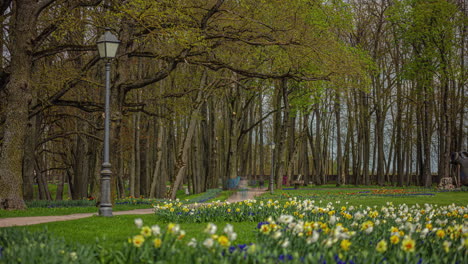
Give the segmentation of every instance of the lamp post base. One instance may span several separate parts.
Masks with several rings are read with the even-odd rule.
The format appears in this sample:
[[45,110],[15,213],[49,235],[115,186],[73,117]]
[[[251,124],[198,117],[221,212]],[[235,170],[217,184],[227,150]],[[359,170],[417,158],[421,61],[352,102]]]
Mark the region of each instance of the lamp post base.
[[112,209],[111,205],[100,205],[99,212],[99,216],[110,217],[114,216],[113,215],[112,213]]

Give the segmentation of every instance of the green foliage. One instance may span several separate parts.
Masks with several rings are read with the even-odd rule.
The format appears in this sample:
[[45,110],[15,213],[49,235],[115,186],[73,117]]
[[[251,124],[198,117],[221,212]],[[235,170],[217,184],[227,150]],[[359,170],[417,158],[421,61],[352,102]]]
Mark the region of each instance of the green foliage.
[[96,201],[92,200],[67,200],[59,201],[37,200],[33,200],[31,201],[26,201],[26,204],[28,208],[37,208],[41,207],[45,208],[66,207],[64,208],[71,207],[83,207],[96,206]]
[[65,243],[63,239],[54,237],[47,232],[38,232],[32,233],[26,230],[9,228],[4,228],[0,230],[0,263],[6,263],[10,264],[17,263],[49,263],[53,264],[70,263],[97,263],[97,255],[94,247],[90,246],[76,245]]
[[444,0],[433,0],[429,1],[415,0],[405,0],[403,1],[397,1],[395,5],[388,10],[389,19],[396,31],[396,38],[401,39],[404,49],[412,54],[411,59],[407,60],[404,66],[404,78],[411,80],[417,79],[420,84],[429,87],[431,84],[431,79],[434,73],[439,72],[448,78],[446,69],[449,65],[451,56],[455,54],[452,50],[457,46],[455,31],[455,25],[463,22],[460,19],[461,15],[455,4]]

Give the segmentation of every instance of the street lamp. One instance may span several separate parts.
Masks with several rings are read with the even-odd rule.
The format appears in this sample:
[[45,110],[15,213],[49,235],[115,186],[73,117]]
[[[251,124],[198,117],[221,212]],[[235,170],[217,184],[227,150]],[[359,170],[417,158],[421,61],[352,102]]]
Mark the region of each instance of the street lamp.
[[112,217],[111,188],[110,184],[111,170],[111,166],[109,158],[110,123],[110,62],[115,56],[120,42],[115,35],[111,33],[108,27],[105,32],[97,41],[97,45],[100,57],[106,59],[105,68],[106,73],[105,82],[105,108],[104,139],[104,152],[101,173],[101,199],[99,207],[99,215],[101,216]]
[[273,194],[273,190],[274,172],[274,156],[275,144],[276,143],[272,142],[269,144],[271,147],[271,157],[272,155],[271,168],[270,179],[269,186],[270,194]]

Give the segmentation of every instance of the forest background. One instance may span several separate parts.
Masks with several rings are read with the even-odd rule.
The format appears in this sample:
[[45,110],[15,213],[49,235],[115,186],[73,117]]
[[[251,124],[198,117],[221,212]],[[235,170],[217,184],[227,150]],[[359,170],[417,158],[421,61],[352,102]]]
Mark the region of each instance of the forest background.
[[102,151],[104,98],[104,61],[98,58],[96,40],[109,26],[121,42],[116,59],[112,62],[111,99],[111,144],[112,184],[114,197],[174,197],[181,184],[186,183],[193,194],[228,184],[239,176],[258,180],[274,171],[276,188],[281,188],[284,175],[289,181],[301,174],[306,183],[321,185],[333,180],[337,184],[419,185],[429,187],[442,177],[455,175],[450,166],[450,152],[466,150],[468,144],[467,111],[467,2],[462,0],[208,0],[0,0],[0,207],[8,209],[24,208],[24,200],[53,198],[47,183],[58,183],[56,199],[62,199],[65,184],[73,200],[98,196]]

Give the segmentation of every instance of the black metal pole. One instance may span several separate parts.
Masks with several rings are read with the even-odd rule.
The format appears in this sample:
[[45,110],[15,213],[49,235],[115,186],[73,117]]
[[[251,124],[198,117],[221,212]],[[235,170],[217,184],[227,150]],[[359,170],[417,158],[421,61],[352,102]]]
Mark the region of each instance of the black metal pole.
[[106,76],[105,85],[105,105],[104,144],[104,151],[102,167],[101,172],[101,199],[99,209],[99,215],[101,216],[112,217],[112,212],[111,193],[110,178],[112,173],[111,170],[111,166],[109,158],[109,151],[110,129],[110,61],[108,60],[105,65]]

